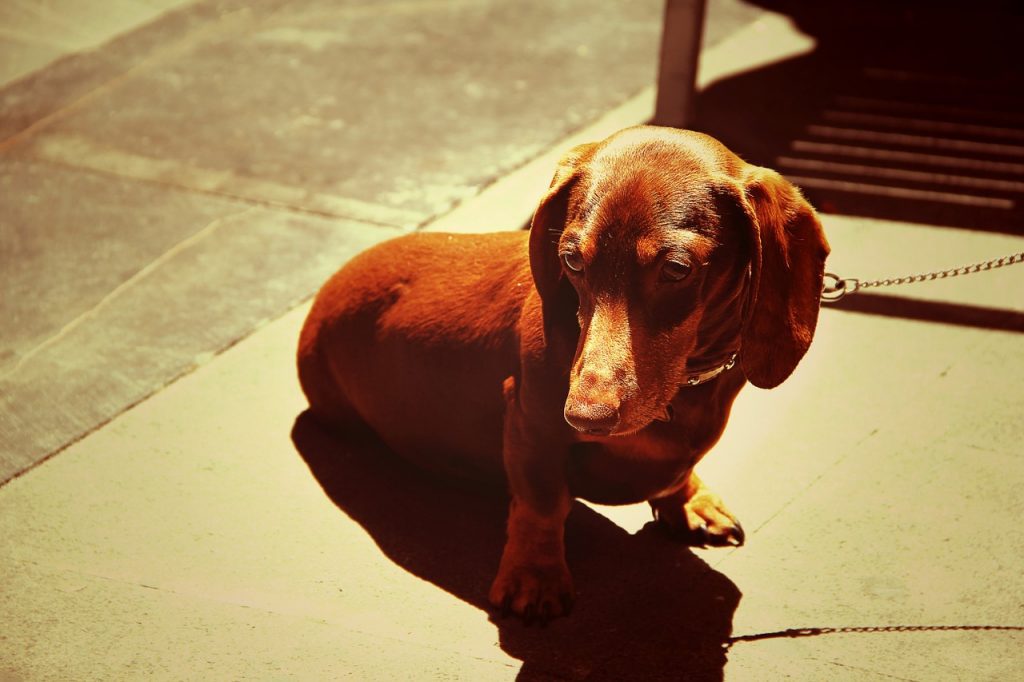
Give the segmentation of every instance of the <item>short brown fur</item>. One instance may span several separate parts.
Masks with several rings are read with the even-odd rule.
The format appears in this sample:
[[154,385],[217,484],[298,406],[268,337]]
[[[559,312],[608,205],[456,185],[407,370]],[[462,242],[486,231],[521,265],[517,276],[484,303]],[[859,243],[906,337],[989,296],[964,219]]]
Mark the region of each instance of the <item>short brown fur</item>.
[[[768,389],[791,374],[812,340],[828,246],[816,216],[799,191],[774,172],[746,164],[714,139],[692,132],[645,126],[624,130],[602,142],[576,147],[563,158],[533,220],[531,231],[481,235],[414,234],[378,245],[352,260],[323,285],[299,338],[299,377],[314,414],[338,426],[364,421],[395,451],[422,466],[462,477],[503,477],[511,496],[506,546],[489,596],[492,603],[530,619],[567,614],[574,595],[563,547],[563,524],[573,497],[614,504],[648,500],[660,522],[677,535],[702,544],[742,544],[744,532],[732,514],[693,472],[694,466],[721,436],[734,398],[747,381]],[[724,366],[735,351],[738,365],[694,387],[686,379]]]

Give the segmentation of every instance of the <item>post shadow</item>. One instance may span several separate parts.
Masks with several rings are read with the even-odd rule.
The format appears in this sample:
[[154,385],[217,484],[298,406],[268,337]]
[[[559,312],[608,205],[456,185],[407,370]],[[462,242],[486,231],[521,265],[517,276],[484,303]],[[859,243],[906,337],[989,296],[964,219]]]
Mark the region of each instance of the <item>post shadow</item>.
[[402,568],[485,612],[497,629],[502,650],[524,663],[517,679],[657,680],[661,679],[722,680],[734,612],[742,595],[734,584],[683,546],[666,538],[650,523],[633,536],[582,504],[575,503],[566,526],[567,555],[579,598],[572,614],[542,627],[528,627],[516,618],[502,619],[490,611],[486,594],[498,565],[504,541],[507,498],[501,486],[462,485],[430,476],[401,460],[369,433],[340,433],[328,430],[307,411],[295,420],[291,439],[328,497],[371,535],[384,554]]
[[827,308],[843,311],[939,323],[1001,331],[1024,333],[1024,314],[1016,311],[979,306],[915,299],[884,294],[859,293],[836,302],[827,304]]

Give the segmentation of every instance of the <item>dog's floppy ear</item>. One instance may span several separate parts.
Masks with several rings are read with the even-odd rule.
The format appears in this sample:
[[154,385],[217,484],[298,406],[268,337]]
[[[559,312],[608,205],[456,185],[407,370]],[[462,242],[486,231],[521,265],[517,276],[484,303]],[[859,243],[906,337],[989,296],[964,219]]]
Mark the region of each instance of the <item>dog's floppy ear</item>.
[[752,229],[753,254],[752,265],[752,291],[742,341],[742,365],[749,382],[761,388],[774,388],[790,375],[809,347],[814,334],[819,311],[825,260],[830,249],[815,211],[796,188],[773,170],[752,166],[746,171],[743,184],[746,209]]
[[592,154],[595,144],[589,143],[575,146],[561,158],[547,193],[541,201],[533,216],[529,244],[531,270],[536,287],[546,308],[555,302],[565,278],[558,254],[559,237],[568,220],[569,198],[579,179],[581,166]]

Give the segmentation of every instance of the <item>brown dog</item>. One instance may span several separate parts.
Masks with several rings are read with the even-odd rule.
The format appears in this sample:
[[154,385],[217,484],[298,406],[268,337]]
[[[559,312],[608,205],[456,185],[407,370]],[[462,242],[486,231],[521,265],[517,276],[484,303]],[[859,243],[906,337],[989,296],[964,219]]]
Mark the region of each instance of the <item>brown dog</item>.
[[674,532],[703,544],[742,544],[745,535],[735,518],[692,470],[722,434],[734,397],[747,381],[766,389],[786,380],[806,351],[814,334],[828,246],[814,211],[795,188],[771,170],[748,165],[714,139],[695,132],[639,126],[573,149],[561,160],[550,189],[537,208],[530,231],[479,235],[415,234],[381,244],[356,257],[323,285],[301,333],[298,358],[300,380],[314,414],[336,424],[365,421],[391,449],[426,467],[458,475],[505,475],[511,496],[506,545],[489,601],[530,619],[567,613],[574,592],[564,556],[563,525],[573,497],[613,504],[649,501],[658,520]]

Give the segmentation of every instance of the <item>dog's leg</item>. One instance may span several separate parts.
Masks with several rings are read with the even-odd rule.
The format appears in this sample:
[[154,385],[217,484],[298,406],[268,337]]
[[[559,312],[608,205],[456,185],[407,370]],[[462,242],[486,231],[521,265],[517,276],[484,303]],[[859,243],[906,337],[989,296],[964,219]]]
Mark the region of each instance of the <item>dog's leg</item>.
[[489,592],[489,601],[504,613],[515,613],[530,622],[536,618],[544,622],[556,616],[569,614],[574,598],[572,580],[565,561],[563,537],[566,511],[569,506],[568,500],[552,509],[540,511],[521,498],[515,495],[511,501],[507,538],[498,572]]
[[710,490],[692,470],[680,490],[668,496],[650,500],[654,516],[673,536],[700,546],[739,546],[744,543],[745,534],[739,522],[724,504],[719,496]]
[[571,608],[574,596],[571,577],[565,560],[564,541],[564,524],[572,502],[558,460],[542,450],[544,438],[530,437],[516,399],[514,381],[510,378],[505,385],[506,409],[504,448],[505,467],[512,496],[507,529],[507,538],[497,575],[489,592],[490,603],[505,612],[522,615],[527,622],[537,619],[544,622],[553,617],[567,614]]

